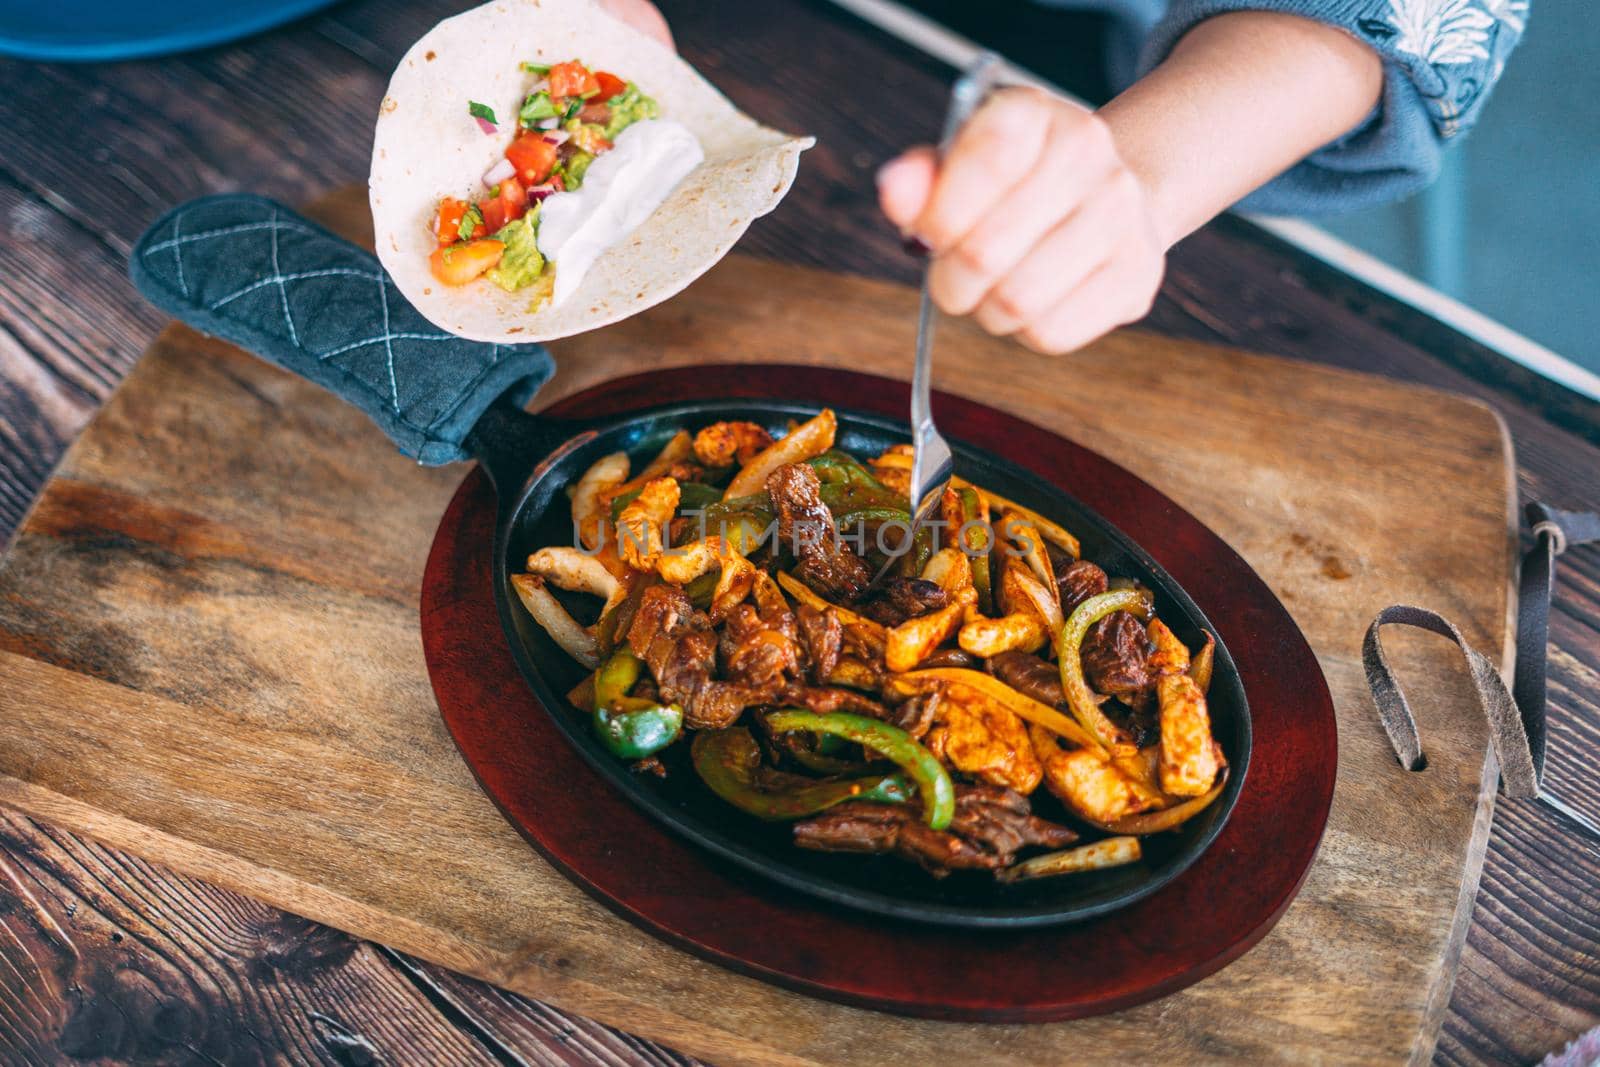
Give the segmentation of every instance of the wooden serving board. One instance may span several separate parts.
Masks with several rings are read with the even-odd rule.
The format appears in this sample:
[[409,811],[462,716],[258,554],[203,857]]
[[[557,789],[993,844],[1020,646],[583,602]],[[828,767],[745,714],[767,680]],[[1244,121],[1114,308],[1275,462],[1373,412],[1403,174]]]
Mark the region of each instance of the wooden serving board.
[[[1070,358],[1047,359],[955,326],[942,333],[937,385],[1010,411],[1090,446],[1141,475],[1217,531],[1275,588],[1317,651],[1340,712],[1339,782],[1321,854],[1299,899],[1259,947],[1216,975],[1168,999],[1117,1015],[1049,1026],[948,1024],[890,1017],[795,995],[685,955],[632,927],[570,885],[523,842],[478,790],[441,724],[428,684],[417,629],[418,586],[435,524],[464,470],[421,470],[397,455],[362,417],[309,385],[182,327],[165,332],[62,463],[0,565],[0,802],[351,932],[721,1062],[1084,1062],[1135,1059],[1365,1062],[1429,1057],[1467,923],[1492,810],[1495,771],[1457,654],[1443,642],[1397,634],[1390,641],[1419,713],[1431,762],[1420,774],[1401,771],[1374,719],[1358,662],[1363,626],[1382,605],[1403,600],[1445,611],[1480,649],[1510,649],[1515,538],[1510,443],[1496,414],[1474,400],[1357,375],[1125,330]],[[541,402],[620,374],[662,365],[765,360],[836,365],[902,375],[909,369],[915,295],[897,286],[733,257],[677,298],[631,321],[557,346],[561,367]],[[354,237],[371,237],[360,190],[327,200],[319,217]],[[1294,774],[1294,768],[1251,767],[1251,774]]]

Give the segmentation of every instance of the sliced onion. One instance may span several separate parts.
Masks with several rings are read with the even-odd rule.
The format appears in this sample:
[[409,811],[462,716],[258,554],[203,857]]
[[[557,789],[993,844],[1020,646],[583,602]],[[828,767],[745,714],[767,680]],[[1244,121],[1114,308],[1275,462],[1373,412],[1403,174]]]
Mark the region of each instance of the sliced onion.
[[501,158],[484,174],[482,179],[484,186],[490,188],[502,182],[515,176],[515,168],[509,159]]
[[559,124],[559,116],[553,116],[538,120],[535,124],[535,128],[542,130],[553,130],[557,128]]
[[487,135],[494,135],[498,133],[498,127],[494,124],[483,118],[474,116],[474,119],[477,123],[482,131]]
[[531,86],[529,91],[529,95],[534,95],[540,92],[548,92],[549,88],[549,82],[547,78],[542,78]]
[[528,188],[526,192],[529,199],[533,201],[540,201],[558,191],[552,183],[543,183]]
[[552,144],[559,145],[570,139],[571,135],[569,132],[561,130],[554,130],[543,134],[544,140]]

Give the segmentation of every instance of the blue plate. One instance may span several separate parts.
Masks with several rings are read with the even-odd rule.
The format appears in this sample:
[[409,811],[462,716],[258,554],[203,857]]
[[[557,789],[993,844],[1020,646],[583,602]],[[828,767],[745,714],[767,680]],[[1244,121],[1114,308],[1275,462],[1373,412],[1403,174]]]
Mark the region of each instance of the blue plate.
[[162,55],[221,44],[270,28],[328,6],[333,0],[259,0],[255,2],[231,2],[227,0],[89,0],[77,3],[25,3],[20,0],[0,0],[0,53],[28,59],[80,61],[108,61]]

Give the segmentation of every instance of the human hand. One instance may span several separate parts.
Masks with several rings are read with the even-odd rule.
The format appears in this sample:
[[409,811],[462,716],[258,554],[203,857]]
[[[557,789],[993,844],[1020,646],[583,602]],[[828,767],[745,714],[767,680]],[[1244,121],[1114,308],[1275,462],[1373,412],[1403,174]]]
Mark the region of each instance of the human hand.
[[667,22],[660,12],[650,0],[599,0],[600,6],[615,18],[665,45],[669,50],[676,51],[675,44]]
[[930,292],[938,306],[951,315],[972,315],[990,334],[1015,337],[1033,350],[1048,354],[1071,352],[1118,326],[1141,318],[1149,311],[1164,271],[1164,246],[1146,188],[1121,159],[1109,128],[1096,113],[1033,88],[1011,88],[995,93],[967,122],[941,161],[932,147],[913,148],[878,171],[879,200],[887,217],[904,232],[921,240],[931,249]]

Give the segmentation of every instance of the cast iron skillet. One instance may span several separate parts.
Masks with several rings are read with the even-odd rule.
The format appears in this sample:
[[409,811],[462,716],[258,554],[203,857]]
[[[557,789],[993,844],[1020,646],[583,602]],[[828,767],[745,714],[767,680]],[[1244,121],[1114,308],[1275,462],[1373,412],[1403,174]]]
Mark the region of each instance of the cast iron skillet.
[[[606,751],[590,730],[588,716],[569,705],[563,695],[586,673],[545,634],[520,605],[508,581],[531,552],[543,546],[574,543],[569,502],[564,492],[598,457],[627,450],[637,471],[679,428],[693,430],[722,419],[749,419],[781,434],[790,419],[805,420],[819,409],[806,403],[752,400],[708,401],[651,408],[595,424],[551,420],[500,402],[487,410],[466,442],[495,485],[498,507],[493,580],[499,614],[516,661],[541,704],[590,765],[648,814],[701,846],[757,874],[825,900],[899,919],[965,927],[1040,926],[1085,920],[1123,907],[1160,889],[1196,860],[1221,830],[1245,780],[1252,742],[1248,709],[1234,661],[1219,640],[1209,698],[1213,727],[1232,770],[1218,801],[1174,832],[1145,838],[1145,861],[1128,867],[1001,887],[986,873],[960,872],[937,881],[913,865],[895,858],[815,853],[793,846],[789,825],[766,823],[735,810],[709,792],[688,764],[686,743],[664,752],[668,776],[638,775]],[[1001,457],[954,441],[958,473],[1059,521],[1081,539],[1084,555],[1114,575],[1137,578],[1156,592],[1158,614],[1191,648],[1203,644],[1203,631],[1215,632],[1198,607],[1150,556],[1090,508]],[[906,426],[882,418],[838,409],[837,447],[867,457],[908,439]],[[1035,810],[1049,818],[1063,815],[1043,786],[1034,795]]]

